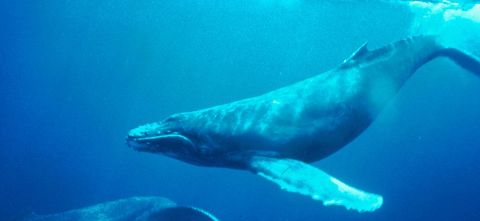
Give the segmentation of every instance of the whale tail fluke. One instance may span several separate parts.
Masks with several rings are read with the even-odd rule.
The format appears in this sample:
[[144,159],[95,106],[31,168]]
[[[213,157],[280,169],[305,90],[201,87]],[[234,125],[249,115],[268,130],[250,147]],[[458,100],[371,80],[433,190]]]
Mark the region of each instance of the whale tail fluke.
[[360,212],[372,212],[380,208],[383,202],[383,198],[379,195],[368,193],[350,186],[333,177],[319,169],[303,162],[291,159],[282,159],[263,157],[253,157],[250,162],[250,169],[258,175],[277,184],[284,190],[308,196],[315,200],[322,201],[325,206],[335,205],[340,206]]

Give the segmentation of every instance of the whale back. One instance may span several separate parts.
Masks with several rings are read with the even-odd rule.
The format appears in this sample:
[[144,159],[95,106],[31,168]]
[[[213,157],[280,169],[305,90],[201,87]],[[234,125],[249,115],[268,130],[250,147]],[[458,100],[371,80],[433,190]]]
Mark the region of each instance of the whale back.
[[344,72],[358,72],[364,79],[363,92],[365,96],[362,99],[369,104],[365,106],[368,110],[369,114],[372,118],[376,117],[393,98],[409,78],[414,74],[417,69],[438,56],[438,52],[444,48],[438,44],[435,36],[415,36],[389,44],[385,46],[371,51],[365,48],[361,56],[357,56],[352,59],[345,61],[338,69]]
[[433,38],[427,37],[418,37],[406,39],[372,51],[368,50],[365,44],[341,65],[337,68],[289,86],[259,96],[201,110],[182,114],[188,123],[185,124],[187,131],[193,131],[200,140],[209,140],[205,145],[208,152],[221,154],[226,153],[234,154],[252,152],[256,154],[283,156],[308,161],[314,161],[329,155],[348,143],[361,133],[368,126],[414,71],[429,59],[438,48]]
[[22,221],[86,221],[99,220],[122,221],[208,221],[218,221],[218,219],[208,212],[198,208],[192,207],[179,206],[174,202],[166,198],[152,196],[154,197],[134,197],[107,202],[87,207],[49,215],[38,215],[32,214],[31,216],[23,218]]

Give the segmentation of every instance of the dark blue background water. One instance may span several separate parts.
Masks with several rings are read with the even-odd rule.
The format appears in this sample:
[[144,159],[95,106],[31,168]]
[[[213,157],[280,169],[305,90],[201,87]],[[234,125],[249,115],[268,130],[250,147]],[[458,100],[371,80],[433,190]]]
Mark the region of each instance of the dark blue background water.
[[223,220],[480,220],[480,163],[480,80],[447,60],[439,59],[425,66],[407,83],[398,96],[371,127],[355,141],[337,153],[315,165],[353,186],[384,195],[385,205],[377,212],[361,214],[338,207],[327,207],[305,197],[282,191],[273,184],[248,172],[214,168],[201,168],[160,156],[133,152],[123,142],[128,130],[140,124],[159,120],[172,113],[193,110],[257,95],[314,75],[334,67],[367,40],[372,49],[407,36],[411,15],[406,8],[386,4],[278,1],[268,0],[233,1],[138,1],[134,0],[106,1],[41,1],[21,3],[9,0],[0,2],[0,220],[4,220],[33,211],[40,214],[51,213],[124,197],[139,195],[157,195],[169,197],[180,203],[202,207],[216,214]]

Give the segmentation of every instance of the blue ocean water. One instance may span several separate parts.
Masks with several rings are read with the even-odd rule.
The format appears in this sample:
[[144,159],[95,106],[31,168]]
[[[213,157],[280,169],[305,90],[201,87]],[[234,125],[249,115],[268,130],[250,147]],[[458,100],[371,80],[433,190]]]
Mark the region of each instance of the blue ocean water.
[[420,69],[368,130],[346,147],[314,165],[354,186],[383,195],[385,201],[382,208],[372,213],[359,213],[339,207],[326,207],[306,197],[282,191],[274,185],[248,172],[217,168],[202,168],[157,155],[134,152],[123,143],[129,129],[141,124],[159,120],[172,113],[194,110],[258,95],[312,76],[335,67],[367,40],[372,49],[409,36],[414,15],[407,7],[386,2],[254,0],[236,1],[203,0],[161,1],[106,0],[102,1],[40,1],[36,2],[0,1],[0,104],[0,220],[7,220],[33,212],[40,214],[53,213],[129,196],[156,195],[168,197],[182,204],[197,206],[209,210],[223,220],[480,220],[480,164],[480,98],[480,79],[445,59],[435,60]]

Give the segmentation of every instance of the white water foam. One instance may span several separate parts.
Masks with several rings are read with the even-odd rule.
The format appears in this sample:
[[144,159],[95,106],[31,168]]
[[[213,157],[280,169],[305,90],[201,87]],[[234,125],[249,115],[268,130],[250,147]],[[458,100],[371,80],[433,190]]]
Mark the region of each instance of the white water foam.
[[410,30],[412,35],[427,34],[439,36],[441,42],[446,46],[458,48],[469,52],[477,56],[480,56],[480,3],[472,4],[474,3],[464,4],[457,2],[444,1],[436,3],[421,1],[409,1],[408,4],[414,16]]

